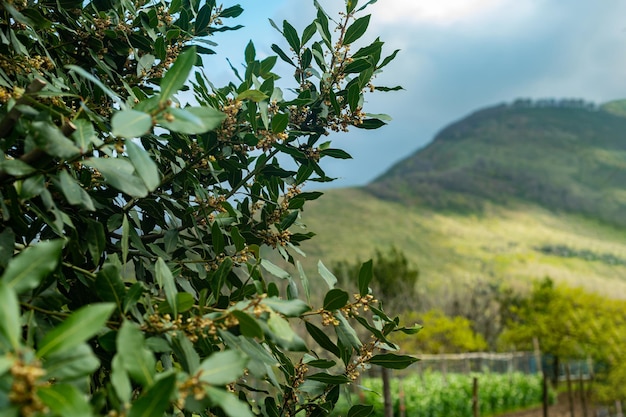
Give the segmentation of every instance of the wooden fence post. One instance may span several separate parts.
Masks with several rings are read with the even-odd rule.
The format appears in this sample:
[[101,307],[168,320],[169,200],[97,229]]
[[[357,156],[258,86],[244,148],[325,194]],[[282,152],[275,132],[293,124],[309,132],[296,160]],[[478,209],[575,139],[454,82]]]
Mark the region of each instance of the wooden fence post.
[[473,417],[480,417],[479,400],[479,395],[478,397],[479,392],[478,379],[479,378],[475,377],[473,379],[473,388],[472,401]]

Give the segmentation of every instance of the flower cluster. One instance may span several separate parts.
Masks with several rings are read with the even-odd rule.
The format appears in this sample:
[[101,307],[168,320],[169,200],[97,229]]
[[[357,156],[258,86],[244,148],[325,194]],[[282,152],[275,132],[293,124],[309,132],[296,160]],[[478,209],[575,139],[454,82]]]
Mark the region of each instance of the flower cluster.
[[45,407],[37,395],[36,390],[42,384],[38,381],[45,373],[39,362],[33,362],[29,364],[25,364],[20,359],[13,364],[10,370],[13,380],[9,394],[9,399],[11,403],[19,406],[22,417],[27,417],[35,415],[44,410]]
[[379,302],[373,295],[369,294],[362,296],[359,294],[354,294],[356,301],[348,304],[341,309],[346,315],[353,316],[357,316],[360,314],[360,310],[367,311],[370,309],[370,305]]

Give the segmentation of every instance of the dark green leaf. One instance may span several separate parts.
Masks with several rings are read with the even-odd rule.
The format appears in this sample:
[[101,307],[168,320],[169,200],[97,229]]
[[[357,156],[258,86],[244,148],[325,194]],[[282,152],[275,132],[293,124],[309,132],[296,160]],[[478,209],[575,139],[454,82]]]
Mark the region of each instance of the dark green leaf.
[[97,295],[104,301],[114,302],[118,308],[119,311],[122,312],[122,302],[125,296],[125,287],[120,275],[119,269],[115,266],[111,264],[106,264],[97,274],[94,284],[94,288]]
[[196,60],[197,56],[195,47],[192,46],[178,56],[171,68],[166,72],[160,84],[161,90],[160,103],[166,103],[171,98],[173,94],[179,91],[183,87]]
[[357,405],[359,404],[352,406],[348,412],[347,417],[365,417],[369,416],[372,412],[374,407],[371,405]]
[[339,149],[329,148],[321,151],[320,152],[321,155],[339,159],[350,159],[353,157],[343,150]]
[[214,251],[216,255],[220,255],[220,254],[224,253],[225,247],[225,242],[223,234],[218,222],[217,221],[212,224],[211,229],[211,237]]
[[358,0],[346,0],[346,14],[350,14],[355,8],[358,4]]
[[296,209],[295,211],[290,212],[281,222],[279,226],[280,230],[285,230],[287,229],[294,224],[297,219],[298,219],[299,213]]
[[403,86],[387,87],[379,86],[375,86],[375,90],[386,92],[391,91],[396,91],[403,90]]
[[250,64],[253,63],[256,57],[256,51],[253,43],[251,39],[247,45],[245,49],[244,55],[246,64]]
[[36,171],[33,167],[18,159],[12,159],[0,161],[0,172],[5,172],[10,175],[18,177],[31,174]]
[[203,33],[208,26],[211,20],[211,16],[213,11],[213,7],[209,4],[204,4],[199,10],[194,23],[194,27],[196,35]]
[[[181,313],[188,311],[194,306],[195,300],[192,294],[188,293],[182,293],[180,292],[176,294],[175,300],[176,312]],[[170,306],[169,302],[166,301],[159,304],[158,311],[161,315],[166,313],[170,314],[174,314],[174,310]]]
[[81,150],[75,146],[74,142],[66,137],[65,136],[58,127],[50,123],[41,121],[31,123],[34,131],[33,138],[38,147],[49,155],[60,158],[66,159],[70,159],[80,154]]
[[336,362],[331,360],[326,360],[320,359],[318,360],[314,360],[308,361],[307,360],[306,365],[310,367],[314,367],[318,368],[325,369],[331,368],[336,365]]
[[351,44],[360,38],[366,31],[369,24],[370,19],[371,15],[368,15],[358,19],[351,25],[347,28],[344,36],[343,43],[345,45]]
[[396,56],[399,51],[400,50],[395,50],[390,56],[386,57],[383,61],[377,68],[377,69],[381,69],[382,68],[391,62]]
[[170,405],[170,399],[176,387],[176,373],[173,373],[161,378],[138,399],[133,403],[127,417],[149,417],[162,416],[165,411]]
[[272,43],[271,48],[274,52],[278,54],[278,55],[282,60],[295,67],[296,67],[295,63],[292,60],[278,45]]
[[331,311],[337,310],[343,307],[348,303],[349,299],[349,294],[341,289],[332,289],[328,291],[324,298],[324,310]]
[[[6,227],[0,234],[0,268],[4,269],[8,264],[13,257],[15,241],[15,234],[10,227]],[[0,193],[0,199],[2,198]]]
[[413,325],[415,326],[409,327],[405,327],[399,328],[396,330],[405,334],[415,334],[419,332],[419,331],[424,327],[418,324]]
[[315,22],[313,22],[307,26],[304,30],[302,36],[302,45],[305,45],[312,37],[315,33],[316,33],[317,29]]
[[240,310],[236,310],[231,313],[239,322],[239,329],[242,335],[248,337],[254,338],[258,338],[262,339],[264,335],[261,327],[255,318],[248,314]]
[[272,132],[275,133],[279,133],[284,132],[288,125],[289,121],[289,115],[285,113],[279,113],[277,114],[273,115],[271,124],[272,126]]
[[232,240],[236,250],[239,251],[243,250],[245,247],[246,242],[245,240],[240,233],[237,227],[235,226],[231,228],[230,232]]
[[41,242],[34,246],[28,247],[13,258],[2,275],[2,281],[19,294],[34,288],[47,276],[56,269],[62,249],[65,241],[59,240]]
[[313,339],[324,349],[332,353],[339,358],[340,354],[339,349],[335,343],[328,337],[324,331],[309,322],[305,322],[306,329]]
[[387,353],[383,354],[376,355],[369,360],[368,363],[381,366],[385,368],[392,369],[404,369],[411,365],[419,360],[419,359],[412,356],[396,354]]
[[91,338],[100,331],[105,324],[115,307],[113,303],[96,303],[82,307],[74,312],[62,323],[46,334],[39,345],[37,356],[41,358],[54,354],[70,350]]
[[363,263],[360,269],[359,274],[358,284],[360,296],[365,296],[369,294],[369,284],[373,276],[373,262],[374,261],[370,260],[364,263]]
[[299,53],[301,44],[296,30],[288,21],[284,20],[283,23],[283,34],[290,46],[295,53]]
[[379,119],[372,118],[368,118],[370,119],[366,119],[360,124],[358,124],[354,125],[358,128],[371,130],[376,129],[377,129],[387,124]]
[[90,373],[95,371],[100,366],[100,362],[89,345],[86,343],[81,343],[76,348],[53,355],[50,355],[44,363],[44,368],[46,372],[46,378],[53,379],[57,382],[65,382],[72,383],[82,378],[86,378]]
[[225,18],[232,18],[237,17],[242,14],[244,10],[240,5],[236,5],[223,9],[220,14],[220,17]]
[[322,382],[326,384],[343,384],[347,383],[352,382],[347,376],[343,375],[332,375],[325,373],[317,373],[312,375],[309,375],[305,378],[312,380]]
[[373,67],[370,61],[369,60],[360,58],[361,59],[356,59],[352,62],[347,65],[344,69],[344,72],[347,74],[361,73],[361,72]]

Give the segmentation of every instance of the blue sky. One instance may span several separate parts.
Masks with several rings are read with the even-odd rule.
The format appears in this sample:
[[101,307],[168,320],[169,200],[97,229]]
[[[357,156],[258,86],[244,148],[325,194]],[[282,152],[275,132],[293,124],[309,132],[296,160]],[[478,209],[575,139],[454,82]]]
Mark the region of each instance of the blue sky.
[[[626,3],[622,0],[438,0],[379,0],[365,10],[372,14],[369,39],[380,35],[389,53],[401,48],[397,58],[375,82],[380,85],[403,85],[404,91],[369,95],[365,110],[372,113],[386,112],[394,119],[389,125],[375,131],[354,130],[349,133],[332,135],[333,145],[348,150],[355,159],[347,161],[331,161],[325,165],[328,174],[340,178],[331,185],[338,187],[363,185],[380,175],[396,162],[410,155],[431,141],[437,132],[450,123],[480,108],[524,97],[533,98],[581,98],[599,103],[626,97]],[[247,40],[254,38],[258,55],[269,55],[271,43],[285,44],[269,23],[268,17],[280,24],[285,18],[300,30],[315,17],[314,0],[242,0],[244,14],[232,22],[245,25],[245,29],[216,36],[218,54],[210,60],[217,82],[231,78],[225,56],[235,65],[240,65]],[[329,10],[342,4],[343,0],[319,0]],[[284,73],[286,83],[290,75],[288,71]]]

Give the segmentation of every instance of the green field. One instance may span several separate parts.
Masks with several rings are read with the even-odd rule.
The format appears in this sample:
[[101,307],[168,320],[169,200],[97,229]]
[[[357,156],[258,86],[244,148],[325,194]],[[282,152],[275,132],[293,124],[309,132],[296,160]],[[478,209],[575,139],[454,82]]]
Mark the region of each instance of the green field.
[[[622,229],[572,214],[551,212],[534,204],[518,205],[514,208],[490,205],[480,214],[466,214],[439,211],[425,207],[411,207],[398,203],[378,199],[360,188],[329,190],[318,200],[309,205],[301,215],[301,221],[318,236],[302,245],[307,257],[300,260],[309,272],[315,271],[318,260],[323,259],[326,264],[341,260],[367,260],[377,248],[384,249],[393,245],[403,250],[411,262],[420,269],[419,288],[422,294],[449,296],[456,291],[463,291],[479,280],[500,283],[516,288],[526,288],[530,281],[548,276],[555,280],[620,298],[626,298],[626,234]],[[556,249],[570,249],[566,254]]]

